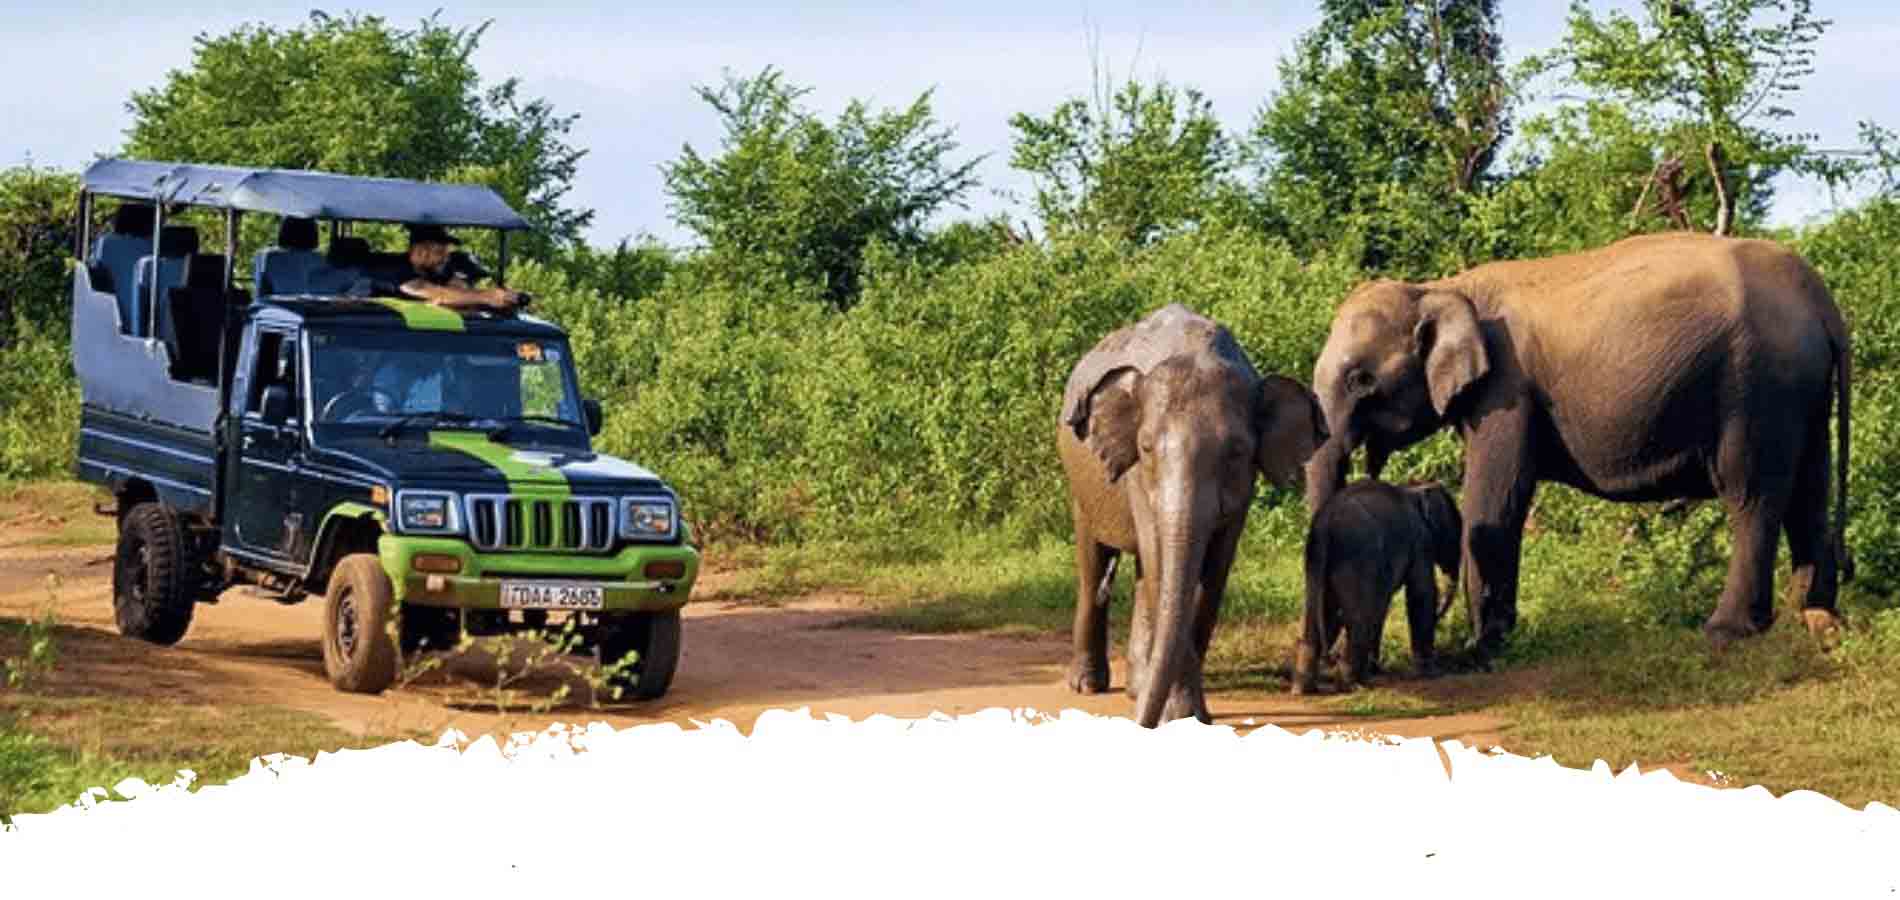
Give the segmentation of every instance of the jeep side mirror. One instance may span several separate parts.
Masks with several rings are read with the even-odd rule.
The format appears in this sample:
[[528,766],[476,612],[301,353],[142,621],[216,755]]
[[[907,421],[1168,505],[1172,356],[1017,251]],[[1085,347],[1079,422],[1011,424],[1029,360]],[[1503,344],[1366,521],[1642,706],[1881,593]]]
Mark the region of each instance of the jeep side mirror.
[[585,398],[582,403],[585,420],[590,436],[598,436],[602,430],[603,420],[603,413],[601,405],[598,401],[592,398]]
[[260,405],[262,418],[268,424],[275,426],[283,426],[289,418],[291,405],[289,390],[283,385],[274,384],[265,387],[262,391]]

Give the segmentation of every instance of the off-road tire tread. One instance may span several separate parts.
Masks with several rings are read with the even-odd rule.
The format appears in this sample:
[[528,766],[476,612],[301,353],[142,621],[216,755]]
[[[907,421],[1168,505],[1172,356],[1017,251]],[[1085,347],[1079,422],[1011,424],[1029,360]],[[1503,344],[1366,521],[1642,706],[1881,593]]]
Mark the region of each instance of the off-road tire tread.
[[624,614],[610,617],[604,622],[600,641],[602,661],[610,664],[619,660],[630,650],[641,654],[633,667],[616,678],[616,683],[623,688],[622,698],[649,701],[666,695],[676,671],[682,644],[682,618],[678,609],[664,612]]
[[[381,693],[396,679],[399,660],[397,642],[388,631],[394,611],[393,588],[376,554],[358,553],[344,557],[334,568],[325,595],[323,654],[326,673],[336,688],[344,692],[374,694]],[[357,647],[349,657],[344,656],[338,643],[337,608],[347,587],[355,593],[352,601],[357,613]]]
[[[188,592],[191,578],[186,564],[182,529],[170,513],[157,503],[142,502],[128,510],[121,525],[119,545],[115,554],[113,589],[115,618],[120,634],[160,645],[170,645],[180,641],[189,628],[197,599]],[[136,533],[150,549],[146,574],[147,599],[142,608],[135,608],[127,601],[122,560],[130,536]]]

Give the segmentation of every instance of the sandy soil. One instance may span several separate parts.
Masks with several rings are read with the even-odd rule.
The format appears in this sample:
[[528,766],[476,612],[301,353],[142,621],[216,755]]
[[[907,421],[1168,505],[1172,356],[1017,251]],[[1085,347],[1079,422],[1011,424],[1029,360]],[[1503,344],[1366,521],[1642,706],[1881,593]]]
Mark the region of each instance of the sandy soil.
[[[376,737],[457,728],[469,735],[537,730],[552,722],[631,724],[726,719],[746,731],[765,709],[809,707],[813,714],[923,716],[935,711],[955,715],[994,707],[1029,708],[1052,714],[1066,708],[1122,717],[1132,713],[1116,660],[1113,693],[1085,697],[1071,692],[1061,683],[1069,652],[1067,636],[923,635],[865,628],[852,623],[865,612],[851,596],[816,595],[790,602],[696,601],[687,605],[681,665],[669,695],[655,702],[610,702],[590,708],[584,680],[568,675],[573,700],[539,713],[529,709],[536,698],[546,699],[565,676],[548,669],[517,685],[520,695],[499,709],[490,693],[497,669],[486,654],[468,654],[413,682],[373,697],[335,691],[324,677],[319,647],[321,598],[289,606],[233,588],[215,604],[199,606],[187,637],[170,648],[119,637],[112,619],[109,546],[38,547],[20,544],[16,532],[0,551],[0,616],[33,617],[49,602],[47,575],[58,576],[59,665],[45,689],[58,693],[144,697],[211,706],[264,703],[322,714],[350,733]],[[1468,714],[1383,720],[1328,711],[1317,701],[1262,691],[1225,691],[1209,696],[1217,722],[1243,731],[1268,723],[1297,732],[1312,728],[1430,737],[1484,747],[1508,745],[1508,724],[1488,714]],[[1501,673],[1476,677],[1485,694],[1536,691],[1536,673]],[[707,571],[699,585],[707,593],[731,583],[735,573]],[[1702,779],[1685,768],[1672,766],[1680,777]]]

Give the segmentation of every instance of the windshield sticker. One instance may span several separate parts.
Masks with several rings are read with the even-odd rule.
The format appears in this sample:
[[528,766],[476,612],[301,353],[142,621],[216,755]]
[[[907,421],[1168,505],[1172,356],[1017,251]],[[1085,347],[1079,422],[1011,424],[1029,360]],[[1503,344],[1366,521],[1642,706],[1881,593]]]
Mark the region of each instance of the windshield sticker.
[[535,342],[520,342],[517,348],[517,354],[520,359],[530,362],[541,362],[543,358],[543,350],[540,344]]

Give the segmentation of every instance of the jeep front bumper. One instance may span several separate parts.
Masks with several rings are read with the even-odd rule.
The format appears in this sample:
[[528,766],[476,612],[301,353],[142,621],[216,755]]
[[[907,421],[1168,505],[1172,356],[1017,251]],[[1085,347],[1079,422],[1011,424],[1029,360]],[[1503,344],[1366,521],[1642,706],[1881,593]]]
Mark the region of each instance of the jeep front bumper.
[[[399,603],[466,609],[501,610],[501,585],[505,581],[579,582],[602,587],[604,612],[667,611],[684,607],[697,576],[700,559],[697,550],[685,542],[677,546],[630,545],[609,556],[521,553],[481,554],[461,539],[383,534],[378,540],[379,557]],[[459,560],[457,572],[421,571],[415,565],[418,555],[438,564],[444,557]],[[649,564],[676,563],[684,568],[679,576],[653,577],[646,574]]]

